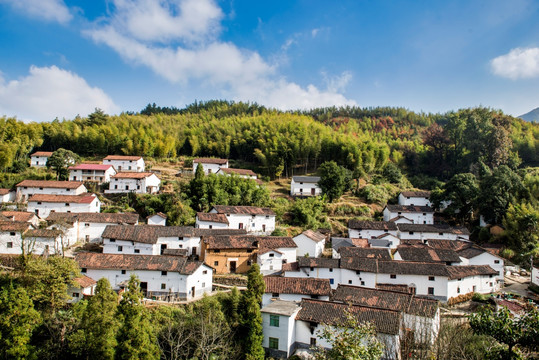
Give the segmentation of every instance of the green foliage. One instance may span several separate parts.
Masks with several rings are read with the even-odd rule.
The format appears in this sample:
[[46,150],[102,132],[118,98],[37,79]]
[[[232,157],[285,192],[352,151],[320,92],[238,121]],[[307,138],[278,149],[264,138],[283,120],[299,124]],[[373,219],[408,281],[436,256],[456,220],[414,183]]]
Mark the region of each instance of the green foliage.
[[382,171],[382,175],[385,179],[391,183],[398,184],[402,179],[402,172],[394,163],[388,162]]
[[530,256],[538,257],[539,253],[539,209],[528,202],[519,204],[510,204],[506,212],[503,221],[503,225],[505,230],[503,235],[504,243],[510,246],[518,255],[519,259],[518,263],[527,262]]
[[383,353],[383,345],[376,338],[376,330],[372,324],[368,323],[361,323],[353,313],[347,311],[345,321],[337,325],[326,325],[318,335],[332,346],[329,350],[322,347],[317,347],[314,356],[315,360],[375,360],[380,359]]
[[47,168],[51,169],[56,172],[57,180],[67,180],[69,176],[68,166],[75,165],[79,159],[78,155],[72,151],[61,148],[53,152],[53,153],[48,159],[47,164]]
[[118,311],[122,324],[116,336],[118,343],[116,350],[116,358],[124,360],[147,359],[159,359],[159,349],[156,344],[152,327],[149,321],[149,315],[142,302],[143,295],[140,289],[140,282],[135,275],[131,275],[126,291],[122,295],[122,299],[118,307]]
[[323,194],[328,197],[330,202],[341,197],[346,190],[350,189],[351,175],[344,167],[340,166],[334,161],[330,161],[322,163],[318,170],[320,177],[318,184],[321,189]]
[[434,191],[431,195],[431,201],[435,209],[436,208],[440,208],[444,202],[451,202],[447,206],[444,212],[450,215],[457,217],[462,220],[470,220],[474,210],[477,205],[477,201],[480,191],[478,182],[475,176],[470,173],[455,174],[442,188],[441,191]]
[[248,277],[247,290],[243,292],[240,303],[241,324],[238,330],[238,337],[245,355],[245,359],[250,360],[264,360],[264,350],[262,346],[263,337],[262,328],[262,317],[260,307],[265,289],[265,284],[261,273],[259,265],[255,263],[251,267],[247,275]]
[[0,359],[28,359],[33,357],[33,348],[30,344],[30,340],[32,333],[35,328],[41,321],[41,316],[34,308],[33,303],[24,288],[18,287],[14,287],[12,283],[4,287],[0,290]]
[[296,199],[290,210],[290,213],[292,217],[291,224],[301,226],[307,229],[316,229],[320,227],[323,220],[323,213],[325,209],[325,203],[321,198],[317,197],[309,197],[311,198],[300,199]]
[[364,198],[371,203],[378,203],[383,206],[387,203],[389,199],[393,198],[398,190],[389,184],[377,185],[368,184],[359,190],[358,195]]

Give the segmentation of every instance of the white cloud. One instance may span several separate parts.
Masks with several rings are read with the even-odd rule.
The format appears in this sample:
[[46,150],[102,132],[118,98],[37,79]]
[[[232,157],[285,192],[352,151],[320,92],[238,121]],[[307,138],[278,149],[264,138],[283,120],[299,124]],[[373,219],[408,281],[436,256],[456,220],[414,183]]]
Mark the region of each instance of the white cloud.
[[104,91],[98,88],[90,86],[84,79],[73,73],[54,66],[48,67],[40,67],[32,66],[29,71],[29,75],[19,80],[14,80],[6,82],[0,77],[0,114],[11,116],[16,115],[23,120],[42,121],[50,121],[56,118],[73,118],[78,114],[84,116],[93,112],[96,107],[100,108],[107,113],[113,113],[118,111],[118,107]]
[[[148,5],[148,0],[115,0],[114,13],[104,22],[96,23],[94,29],[84,32],[96,42],[105,44],[113,49],[129,63],[145,66],[169,81],[187,86],[194,81],[213,90],[217,89],[224,95],[231,99],[257,102],[264,105],[285,109],[315,107],[329,105],[356,104],[339,93],[350,79],[349,74],[328,84],[328,90],[321,90],[312,85],[305,87],[289,82],[277,73],[277,66],[263,59],[257,52],[241,49],[232,43],[220,41],[216,38],[222,13],[212,0],[159,1]],[[145,24],[148,28],[159,23],[164,23],[159,29],[149,30],[149,34],[143,36],[143,31],[129,24]],[[189,21],[184,24],[175,24],[188,15],[184,14],[189,14]],[[283,47],[289,47],[295,39],[291,38]],[[196,4],[201,3],[196,11],[191,9]]]
[[348,84],[352,79],[352,73],[345,70],[341,75],[337,76],[328,76],[326,72],[322,72],[322,75],[327,85],[327,89],[332,92],[343,92]]
[[0,0],[0,3],[7,3],[16,10],[28,16],[36,18],[40,18],[47,21],[52,21],[62,23],[67,23],[73,18],[68,8],[65,4],[63,0]]
[[321,29],[316,28],[314,29],[312,29],[311,31],[311,35],[314,39],[316,37],[320,30]]
[[513,79],[524,78],[533,78],[539,76],[539,48],[514,48],[507,54],[494,58],[491,62],[492,70],[496,75]]

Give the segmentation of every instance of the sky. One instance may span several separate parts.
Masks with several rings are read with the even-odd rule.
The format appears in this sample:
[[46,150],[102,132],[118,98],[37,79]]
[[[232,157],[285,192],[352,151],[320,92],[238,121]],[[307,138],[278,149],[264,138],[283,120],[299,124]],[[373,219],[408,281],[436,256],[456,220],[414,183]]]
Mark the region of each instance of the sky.
[[518,117],[539,105],[539,0],[408,0],[280,0],[264,1],[230,0],[0,0],[0,114],[26,121],[48,121],[86,116],[98,108],[109,114],[141,110],[150,103],[181,108],[196,101],[218,99],[251,102],[283,110],[348,105],[364,107],[386,106],[403,107],[418,112],[442,113],[467,107],[486,106]]

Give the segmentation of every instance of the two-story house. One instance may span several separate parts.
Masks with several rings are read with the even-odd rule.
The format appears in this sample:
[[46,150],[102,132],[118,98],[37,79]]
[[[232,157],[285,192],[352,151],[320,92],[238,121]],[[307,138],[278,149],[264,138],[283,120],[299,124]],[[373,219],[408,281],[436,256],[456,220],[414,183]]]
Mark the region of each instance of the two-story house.
[[159,192],[161,180],[153,173],[149,172],[119,172],[110,177],[109,189],[104,191],[107,193],[127,193],[132,192],[142,194],[155,194]]
[[[210,211],[209,213],[218,214],[224,214],[228,221],[228,229],[245,229],[248,233],[259,234],[271,234],[275,229],[275,213],[269,208],[265,208],[250,206],[233,206],[215,205]],[[202,227],[203,223],[197,223],[198,227]],[[211,224],[217,226],[222,223]]]
[[427,206],[405,205],[386,205],[383,211],[383,217],[384,221],[391,221],[397,223],[420,224],[434,224],[434,211],[431,207]]
[[119,172],[145,172],[145,162],[141,156],[135,156],[113,155],[107,155],[103,160],[103,165],[111,165]]
[[49,157],[53,154],[53,152],[43,151],[37,151],[30,155],[31,159],[30,166],[32,167],[36,167],[41,168],[46,167],[47,162]]
[[228,159],[210,158],[197,158],[193,160],[193,172],[195,172],[197,168],[198,164],[201,164],[203,168],[205,174],[214,174],[218,172],[222,168],[228,168],[229,166]]
[[75,181],[55,181],[33,180],[24,180],[16,185],[17,193],[17,200],[24,202],[31,196],[36,194],[59,195],[79,195],[87,192],[86,187],[81,182]]
[[48,217],[51,212],[71,212],[75,213],[84,212],[100,212],[101,203],[95,194],[67,195],[55,195],[37,194],[31,196],[28,200],[28,211],[33,212],[42,218]]
[[290,196],[316,196],[321,195],[322,192],[320,187],[318,185],[319,180],[320,182],[320,177],[312,176],[293,176],[291,181],[291,185]]
[[110,182],[111,177],[116,174],[116,170],[112,165],[108,164],[83,164],[85,163],[69,167],[69,181],[86,181],[95,182],[99,184],[106,183]]
[[429,191],[404,191],[399,194],[398,201],[398,205],[409,206],[431,206],[430,198],[431,192]]

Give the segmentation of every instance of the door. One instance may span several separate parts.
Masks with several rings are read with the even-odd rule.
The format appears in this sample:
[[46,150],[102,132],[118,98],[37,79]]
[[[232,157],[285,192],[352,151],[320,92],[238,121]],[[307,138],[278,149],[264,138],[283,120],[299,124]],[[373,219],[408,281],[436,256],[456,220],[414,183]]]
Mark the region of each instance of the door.
[[192,250],[192,255],[197,255],[197,247],[193,247]]
[[160,254],[163,255],[165,249],[167,249],[167,245],[165,244],[161,244],[161,249]]
[[195,296],[195,287],[192,287],[191,291],[193,299]]
[[312,188],[311,191],[311,195],[314,196],[315,194],[315,188]]
[[230,261],[230,271],[231,273],[235,273],[236,271],[237,264],[236,261]]
[[147,286],[148,288],[147,282],[141,282],[140,285],[140,287],[144,297],[147,297]]

